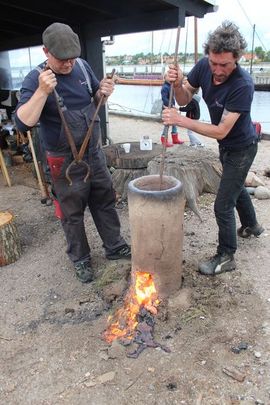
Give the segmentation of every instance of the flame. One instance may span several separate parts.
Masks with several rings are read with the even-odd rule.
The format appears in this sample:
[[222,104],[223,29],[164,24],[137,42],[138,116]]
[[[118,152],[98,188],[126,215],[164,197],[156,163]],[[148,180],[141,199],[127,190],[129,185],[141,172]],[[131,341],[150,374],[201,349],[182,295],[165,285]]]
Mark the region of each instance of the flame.
[[124,338],[130,340],[133,338],[134,332],[138,323],[137,316],[141,307],[144,307],[153,314],[156,315],[157,312],[156,307],[159,303],[155,286],[152,275],[145,272],[136,272],[134,284],[131,287],[124,301],[124,306],[117,311],[114,316],[108,318],[109,326],[104,335],[104,339],[109,343],[116,339]]

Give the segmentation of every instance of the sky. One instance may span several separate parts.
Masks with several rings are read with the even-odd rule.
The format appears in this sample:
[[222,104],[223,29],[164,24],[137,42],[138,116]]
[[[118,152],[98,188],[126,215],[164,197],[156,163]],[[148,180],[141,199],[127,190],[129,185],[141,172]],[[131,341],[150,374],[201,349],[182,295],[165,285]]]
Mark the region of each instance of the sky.
[[[203,50],[202,44],[206,41],[208,32],[213,30],[223,21],[228,19],[237,24],[241,32],[244,36],[248,44],[248,50],[252,49],[253,26],[255,25],[254,48],[259,45],[266,51],[270,50],[270,29],[268,7],[268,0],[216,0],[215,4],[218,6],[218,11],[206,14],[204,18],[198,19],[198,52],[202,54]],[[105,46],[105,56],[134,55],[142,52],[146,54],[153,51],[154,54],[165,53],[174,54],[176,45],[176,29],[121,35],[115,36],[115,40],[114,44]],[[45,59],[41,46],[33,47],[27,53],[25,49],[9,51],[11,65],[14,67],[28,66],[30,61],[30,67],[35,66],[41,61]],[[181,29],[179,45],[179,52],[186,53],[194,53],[194,18],[190,17],[186,19],[185,27]]]
[[[270,50],[270,29],[268,8],[269,4],[268,0],[218,0],[214,3],[218,6],[218,11],[206,14],[203,18],[197,19],[198,33],[198,52],[203,52],[203,43],[206,41],[208,32],[214,30],[223,20],[231,20],[237,25],[248,43],[248,49],[252,50],[253,27],[255,24],[254,47],[260,46],[266,51]],[[170,30],[166,30],[142,33],[138,33],[115,36],[115,43],[112,45],[107,45],[105,49],[106,56],[133,55],[142,52],[146,54],[153,51],[154,54],[162,53],[166,52],[170,54],[174,53],[176,44],[176,28]],[[181,29],[179,47],[179,52],[194,52],[194,18],[189,16],[186,20],[185,27]]]

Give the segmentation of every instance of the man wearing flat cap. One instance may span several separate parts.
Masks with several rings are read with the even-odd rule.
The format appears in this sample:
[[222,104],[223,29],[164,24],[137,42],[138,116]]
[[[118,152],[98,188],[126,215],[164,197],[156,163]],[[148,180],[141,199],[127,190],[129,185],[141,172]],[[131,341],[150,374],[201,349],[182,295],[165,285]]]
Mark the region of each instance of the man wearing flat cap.
[[91,254],[85,230],[84,219],[85,208],[88,206],[102,241],[106,257],[111,260],[130,258],[131,253],[130,248],[120,234],[120,223],[115,207],[115,198],[110,174],[107,168],[104,154],[100,146],[100,132],[99,117],[95,118],[92,135],[82,160],[90,167],[90,176],[86,179],[85,165],[79,164],[71,166],[72,185],[67,181],[66,170],[74,159],[71,144],[68,140],[67,132],[71,133],[77,151],[79,151],[95,113],[96,107],[101,98],[107,99],[114,90],[114,81],[109,78],[104,78],[99,82],[90,66],[86,61],[79,58],[81,51],[79,37],[70,26],[56,22],[47,27],[42,35],[43,47],[47,60],[34,69],[26,76],[22,85],[20,99],[16,111],[16,123],[18,130],[24,133],[40,122],[40,136],[46,152],[47,161],[51,172],[53,191],[57,197],[54,201],[56,214],[61,220],[67,242],[67,253],[74,265],[76,277],[84,283],[93,281],[94,274],[91,264]]

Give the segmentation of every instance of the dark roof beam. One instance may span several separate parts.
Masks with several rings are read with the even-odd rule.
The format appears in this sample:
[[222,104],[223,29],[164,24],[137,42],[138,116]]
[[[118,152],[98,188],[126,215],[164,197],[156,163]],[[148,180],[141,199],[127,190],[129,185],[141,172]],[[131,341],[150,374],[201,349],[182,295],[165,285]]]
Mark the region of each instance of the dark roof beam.
[[1,12],[1,21],[0,30],[5,22],[9,24],[14,25],[15,29],[19,26],[24,27],[29,27],[36,31],[39,29],[40,26],[41,25],[32,18],[29,18],[29,15],[24,16],[23,19],[21,15],[12,15],[9,13]]
[[[10,12],[9,10],[11,17],[14,12],[15,12],[14,9],[22,11],[27,16],[33,15],[32,16],[32,18],[38,16],[47,17],[53,20],[54,22],[56,18],[56,14],[59,14],[59,18],[57,15],[57,20],[64,20],[62,11],[58,6],[58,9],[57,9],[51,5],[48,5],[48,2],[44,3],[43,9],[40,2],[38,3],[38,7],[39,8],[35,9],[32,7],[21,6],[16,3],[8,2],[0,0],[0,6],[3,5],[7,6],[10,8]],[[20,13],[22,20],[25,16]],[[48,7],[51,11],[51,13],[48,13]],[[1,17],[2,15],[2,9],[1,11]]]
[[176,7],[183,8],[186,10],[186,16],[194,16],[199,18],[203,18],[205,14],[210,12],[214,12],[216,7],[212,4],[212,1],[204,1],[202,4],[202,1],[198,0],[194,0],[191,2],[188,0],[158,0],[162,3],[171,4],[171,5]]
[[187,0],[182,0],[183,7],[185,7],[187,15],[192,16],[198,17],[199,18],[203,18],[206,13],[213,12],[215,11],[215,6],[212,5],[212,4],[205,1],[203,3],[199,0],[195,0],[191,2]]
[[11,38],[10,36],[3,41],[3,38],[0,39],[0,45],[1,51],[13,50],[16,49],[25,48],[29,47],[42,45],[41,36],[39,33],[38,35],[28,36],[22,36]]
[[72,4],[76,6],[81,6],[85,9],[90,10],[88,11],[93,11],[93,10],[100,13],[100,14],[112,17],[119,16],[119,9],[116,9],[116,7],[108,7],[108,1],[105,0],[105,7],[103,4],[104,2],[100,0],[98,4],[99,4],[99,6],[93,5],[93,3],[86,2],[73,0],[63,0],[67,3],[68,3]]
[[134,33],[139,32],[159,30],[171,28],[175,28],[179,26],[184,27],[185,25],[185,17],[183,9],[174,9],[160,12],[156,12],[141,14],[139,20],[137,16],[129,17],[128,22],[125,18],[109,21],[105,24],[98,23],[94,24],[86,24],[84,30],[86,37],[91,38],[96,37],[98,32],[100,36],[119,35],[129,33]]
[[1,38],[3,36],[5,36],[5,34],[8,34],[9,37],[10,35],[14,37],[16,37],[22,34],[20,33],[22,32],[16,31],[15,30],[10,28],[11,27],[7,28],[3,27],[3,24],[1,24],[0,31]]

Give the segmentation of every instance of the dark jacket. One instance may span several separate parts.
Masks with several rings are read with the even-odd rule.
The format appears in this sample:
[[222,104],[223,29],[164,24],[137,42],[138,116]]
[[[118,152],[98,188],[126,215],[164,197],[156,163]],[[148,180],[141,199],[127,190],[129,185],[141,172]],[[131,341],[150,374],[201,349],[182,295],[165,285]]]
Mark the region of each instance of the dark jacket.
[[[164,106],[169,107],[169,103],[170,89],[171,85],[170,82],[165,81],[163,85],[162,86],[161,91],[161,95],[163,104],[163,108]],[[173,96],[171,105],[170,107],[175,105],[175,100]]]
[[191,101],[185,106],[178,109],[182,112],[186,112],[186,116],[189,118],[197,120],[199,120],[200,116],[200,109],[199,102],[193,97]]

